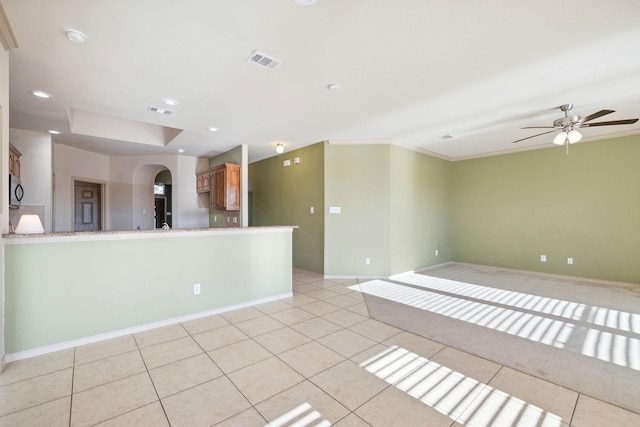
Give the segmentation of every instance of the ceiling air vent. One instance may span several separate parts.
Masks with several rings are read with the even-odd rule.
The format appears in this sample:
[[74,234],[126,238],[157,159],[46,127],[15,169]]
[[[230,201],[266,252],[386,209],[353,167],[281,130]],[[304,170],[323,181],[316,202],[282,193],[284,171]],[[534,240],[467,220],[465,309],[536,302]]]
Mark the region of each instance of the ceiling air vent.
[[173,113],[173,111],[166,109],[158,107],[153,106],[149,106],[147,109],[148,111],[155,112],[159,114],[162,114],[169,115]]
[[277,69],[281,64],[282,66],[282,62],[270,56],[258,51],[254,51],[251,55],[247,60],[247,61],[267,68],[271,70]]

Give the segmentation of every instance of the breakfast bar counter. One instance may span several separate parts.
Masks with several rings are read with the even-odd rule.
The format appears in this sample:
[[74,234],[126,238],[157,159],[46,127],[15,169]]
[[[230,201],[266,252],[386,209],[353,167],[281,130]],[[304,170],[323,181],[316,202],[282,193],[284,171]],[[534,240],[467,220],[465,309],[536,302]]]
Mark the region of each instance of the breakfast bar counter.
[[209,315],[237,308],[290,296],[292,287],[292,233],[294,226],[117,231],[26,235],[4,235],[6,312],[5,331],[7,361],[9,361]]

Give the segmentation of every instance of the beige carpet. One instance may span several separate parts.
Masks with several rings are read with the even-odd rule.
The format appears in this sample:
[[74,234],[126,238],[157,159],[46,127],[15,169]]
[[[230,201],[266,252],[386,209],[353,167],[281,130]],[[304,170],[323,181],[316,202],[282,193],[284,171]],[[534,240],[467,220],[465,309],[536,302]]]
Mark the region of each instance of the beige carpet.
[[391,280],[373,280],[357,285],[364,294],[371,317],[431,339],[636,412],[640,412],[640,286],[604,283],[486,267],[452,263],[416,274],[397,275]]

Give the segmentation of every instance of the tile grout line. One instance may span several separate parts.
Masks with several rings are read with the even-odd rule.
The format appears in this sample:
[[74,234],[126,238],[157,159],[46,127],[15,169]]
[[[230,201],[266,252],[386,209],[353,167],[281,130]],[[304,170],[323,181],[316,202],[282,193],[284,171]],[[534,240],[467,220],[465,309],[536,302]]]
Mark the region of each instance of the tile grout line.
[[75,375],[76,361],[76,347],[74,347],[73,350],[72,376],[71,381],[71,392],[70,396],[69,413],[69,427],[71,427],[73,412],[73,408],[74,386]]
[[[135,334],[132,334],[137,350],[139,353],[145,368],[147,375],[157,397],[168,425],[171,426],[171,423],[161,398],[160,397],[155,384],[151,375],[149,369],[142,353],[139,346],[138,341],[135,336]],[[149,404],[136,408],[129,412],[133,411],[148,405]],[[180,325],[186,332],[186,329],[180,324]],[[120,414],[113,418],[115,418],[124,414]]]
[[[248,398],[238,387],[227,374],[215,361],[211,356],[200,344],[191,334],[187,329],[183,327],[187,332],[187,333],[204,353],[211,361],[222,374],[219,378],[224,377],[240,394],[249,404],[251,409],[252,408],[266,421],[268,426],[269,423]],[[216,423],[219,424],[245,411],[250,408],[246,408]],[[184,392],[184,391],[192,389],[208,382],[214,381],[216,378],[213,379],[200,384],[195,385],[179,392],[173,394],[173,395]],[[225,320],[229,322],[229,324],[235,327],[242,332],[237,326],[223,316],[222,316]],[[253,338],[248,336],[248,340]],[[211,330],[219,329],[220,328],[215,328]],[[220,348],[227,347],[225,346],[219,347]],[[256,342],[259,346],[261,344]],[[240,341],[246,341],[245,339]],[[207,332],[206,330],[202,332]],[[214,349],[209,351],[214,351]]]
[[569,427],[573,425],[573,419],[575,415],[575,413],[577,409],[578,403],[582,394],[583,393],[578,393],[576,399],[576,401],[574,405],[570,419],[568,423]]

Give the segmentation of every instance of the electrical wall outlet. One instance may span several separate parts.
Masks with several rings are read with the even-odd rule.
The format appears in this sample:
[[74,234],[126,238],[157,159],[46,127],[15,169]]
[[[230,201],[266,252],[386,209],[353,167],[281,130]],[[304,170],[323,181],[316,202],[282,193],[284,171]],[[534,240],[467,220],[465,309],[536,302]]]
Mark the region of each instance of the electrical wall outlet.
[[437,249],[435,249],[435,256],[438,256],[439,254],[439,250]]
[[194,283],[193,288],[194,295],[199,295],[201,292],[201,285],[199,284],[195,284]]
[[540,255],[540,261],[542,262],[546,262],[547,260],[546,255]]
[[573,258],[567,258],[567,263],[568,265],[572,265],[573,263]]
[[314,207],[312,207],[314,206],[310,207],[310,214],[314,214]]
[[371,263],[371,258],[367,257],[365,259],[365,263],[366,265],[370,265]]

